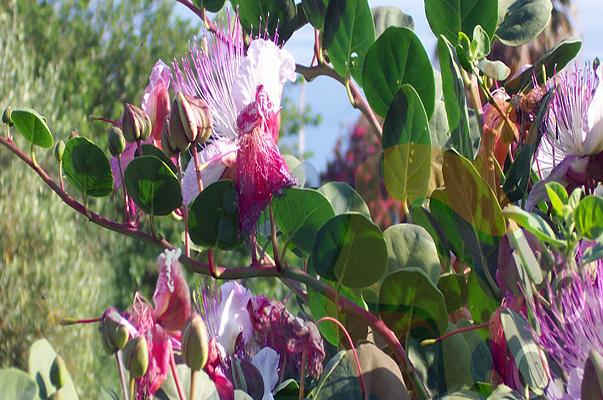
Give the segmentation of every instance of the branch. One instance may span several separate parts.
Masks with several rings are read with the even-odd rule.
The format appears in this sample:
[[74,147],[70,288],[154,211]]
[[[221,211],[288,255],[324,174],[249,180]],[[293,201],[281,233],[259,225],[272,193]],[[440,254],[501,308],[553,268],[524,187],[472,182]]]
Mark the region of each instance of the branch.
[[[367,101],[356,84],[350,80],[349,83],[352,105],[363,113],[373,128],[380,142],[382,133],[382,128],[380,123]],[[307,67],[296,63],[296,72],[302,75],[308,82],[319,76],[328,76],[336,80],[345,86],[347,81],[334,70],[324,63],[319,63],[317,66]]]
[[[292,280],[302,283],[337,303],[337,307],[344,312],[358,316],[367,322],[392,348],[399,362],[408,370],[413,378],[418,377],[405,351],[396,335],[380,318],[344,297],[338,296],[334,289],[301,269],[291,268],[285,268],[280,272],[275,268],[274,263],[265,263],[254,267],[236,268],[228,268],[220,267],[219,279],[226,280],[245,279],[263,277],[272,277],[281,279],[286,284]],[[0,143],[16,155],[40,176],[43,181],[70,207],[79,213],[85,216],[92,222],[108,229],[152,244],[167,249],[175,249],[176,247],[164,238],[157,238],[133,226],[116,222],[89,210],[75,199],[63,190],[41,166],[37,164],[10,139],[0,136]],[[211,276],[211,270],[209,265],[194,259],[185,255],[181,255],[179,260],[185,265],[190,272]]]

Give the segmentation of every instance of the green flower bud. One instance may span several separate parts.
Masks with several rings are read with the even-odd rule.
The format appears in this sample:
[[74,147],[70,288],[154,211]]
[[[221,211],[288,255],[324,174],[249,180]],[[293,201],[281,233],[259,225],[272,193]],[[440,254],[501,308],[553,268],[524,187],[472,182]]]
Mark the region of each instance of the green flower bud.
[[68,371],[64,361],[61,356],[57,355],[54,360],[51,366],[50,371],[50,381],[57,389],[61,389],[64,385],[65,386],[68,380]]
[[63,140],[58,140],[56,144],[54,150],[54,155],[57,161],[60,162],[62,161],[63,156],[65,148],[65,142],[64,144]]
[[108,354],[114,354],[119,350],[124,348],[129,338],[129,334],[127,328],[108,316],[105,316],[101,321],[99,326],[103,347]]
[[112,156],[116,157],[121,154],[125,150],[126,144],[125,138],[121,129],[117,127],[112,127],[109,133],[109,140],[108,138],[109,146],[109,150]]
[[194,314],[186,324],[183,330],[182,347],[182,354],[186,365],[196,371],[201,370],[206,365],[208,358],[208,336],[206,327],[200,315]]
[[2,122],[12,127],[13,126],[13,122],[11,117],[12,113],[12,109],[9,105],[8,107],[6,107],[2,115]]
[[175,148],[180,152],[185,152],[188,148],[190,146],[190,142],[186,134],[185,129],[181,120],[179,110],[177,99],[174,99],[171,107],[168,126],[167,130],[168,134],[169,143],[171,144],[171,148]]
[[126,344],[123,350],[124,363],[126,368],[134,378],[141,378],[146,372],[148,367],[149,361],[148,347],[146,339],[142,335],[129,340]]
[[162,130],[161,137],[161,144],[164,151],[170,158],[178,154],[179,150],[173,142],[170,135],[169,126],[169,120],[164,123]]
[[181,152],[185,151],[192,142],[203,143],[208,139],[212,132],[212,120],[211,113],[208,106],[202,99],[187,95],[182,93],[178,93],[173,101],[170,114],[169,133],[171,137],[172,141]]
[[150,134],[152,130],[152,125],[149,117],[143,110],[127,102],[124,107],[124,111],[122,117],[122,129],[126,142],[131,143],[140,140],[145,140]]
[[[200,98],[184,95],[185,98],[190,106],[190,109],[195,120],[195,125],[191,124],[190,127],[195,127],[196,131],[187,132],[187,136],[191,142],[196,140],[199,143],[203,143],[208,139],[212,132],[212,119],[210,110],[206,102]],[[184,117],[182,115],[184,108],[180,108],[180,112],[181,118],[185,121]],[[186,130],[187,125],[184,125]]]

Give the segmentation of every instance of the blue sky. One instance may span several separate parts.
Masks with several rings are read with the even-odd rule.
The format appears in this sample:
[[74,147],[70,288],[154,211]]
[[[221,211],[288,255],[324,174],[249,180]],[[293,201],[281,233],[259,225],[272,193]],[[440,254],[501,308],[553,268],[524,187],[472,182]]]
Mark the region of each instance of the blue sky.
[[[350,106],[344,87],[340,83],[326,77],[320,77],[306,85],[304,96],[306,104],[310,105],[314,111],[322,114],[322,122],[319,126],[306,129],[305,134],[305,150],[314,154],[308,161],[319,171],[323,170],[327,161],[331,156],[337,138],[346,134],[359,116],[359,112]],[[603,26],[601,18],[603,7],[600,0],[577,0],[578,19],[576,24],[580,36],[583,40],[582,59],[591,60],[597,56],[603,56]],[[415,22],[415,31],[422,41],[429,55],[434,54],[435,38],[429,28],[424,12],[424,2],[420,0],[392,0],[388,1],[376,0],[368,0],[371,7],[388,5],[397,7],[406,13],[412,16]],[[309,66],[312,57],[313,29],[308,25],[302,29],[296,32],[285,46],[294,56],[297,62]],[[193,16],[189,11],[180,6],[182,15]],[[298,91],[289,91],[294,100],[299,95]]]

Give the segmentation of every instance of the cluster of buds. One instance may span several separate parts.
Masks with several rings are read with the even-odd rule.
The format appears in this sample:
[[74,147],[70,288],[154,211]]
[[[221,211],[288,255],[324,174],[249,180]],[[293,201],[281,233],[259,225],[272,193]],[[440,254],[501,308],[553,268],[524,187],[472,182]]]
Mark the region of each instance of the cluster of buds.
[[161,139],[162,147],[168,154],[173,155],[177,153],[186,151],[192,143],[203,143],[209,138],[212,132],[212,120],[211,113],[208,106],[204,100],[182,93],[177,93],[172,104],[168,122],[164,126]]
[[122,117],[122,129],[125,140],[129,143],[146,140],[151,133],[152,129],[151,120],[145,111],[129,103],[126,103]]

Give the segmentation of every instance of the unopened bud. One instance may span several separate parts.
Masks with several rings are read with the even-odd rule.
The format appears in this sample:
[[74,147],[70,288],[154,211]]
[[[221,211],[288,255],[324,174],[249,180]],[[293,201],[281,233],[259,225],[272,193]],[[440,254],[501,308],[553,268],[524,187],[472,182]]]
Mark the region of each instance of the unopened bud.
[[149,116],[141,109],[127,102],[124,107],[124,111],[122,117],[122,129],[126,142],[131,143],[140,140],[145,140],[150,134],[152,130],[151,122]]
[[193,370],[198,371],[205,367],[208,359],[208,354],[209,350],[207,329],[200,315],[196,314],[186,323],[183,331],[182,346],[182,353],[186,365]]
[[63,156],[65,148],[65,144],[63,140],[59,140],[56,144],[54,150],[54,155],[57,161],[60,162],[62,161]]
[[175,98],[171,107],[167,132],[168,138],[165,139],[170,143],[172,149],[174,148],[181,152],[185,152],[188,148],[190,146],[190,142],[186,134],[185,129],[181,120],[180,116],[178,103]]
[[13,126],[13,122],[11,117],[12,113],[12,109],[9,105],[8,107],[6,107],[2,115],[2,122],[12,127]]
[[175,98],[171,108],[169,133],[174,144],[183,152],[191,142],[203,143],[208,139],[212,132],[212,120],[211,113],[208,106],[202,99],[184,94],[185,93],[178,93]]
[[108,354],[114,354],[119,350],[124,348],[129,338],[129,333],[127,329],[124,325],[120,324],[117,318],[121,318],[117,310],[113,308],[110,308],[105,311],[101,320],[99,328],[101,336],[103,347]]
[[65,386],[68,380],[68,371],[64,361],[61,356],[57,355],[54,360],[51,366],[50,371],[50,381],[57,389],[61,389],[64,385]]
[[169,118],[164,124],[162,129],[161,138],[161,145],[164,152],[170,157],[172,157],[178,154],[179,150],[173,142],[170,136],[169,125]]
[[148,347],[146,339],[142,335],[129,340],[124,347],[123,352],[124,363],[126,368],[134,378],[141,378],[146,373],[149,362]]
[[125,150],[126,144],[125,138],[121,129],[117,127],[112,127],[109,133],[109,150],[112,156],[116,157],[121,154]]

